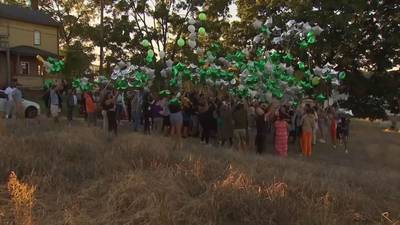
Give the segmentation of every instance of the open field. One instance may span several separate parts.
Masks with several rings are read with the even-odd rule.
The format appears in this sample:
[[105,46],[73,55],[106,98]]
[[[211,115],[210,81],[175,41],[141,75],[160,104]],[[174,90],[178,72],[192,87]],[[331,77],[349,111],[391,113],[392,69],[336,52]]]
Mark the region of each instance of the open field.
[[[182,151],[173,151],[168,138],[144,136],[123,131],[119,137],[111,140],[100,130],[79,125],[73,127],[55,126],[50,123],[30,124],[28,128],[19,126],[0,136],[0,224],[12,224],[19,217],[31,217],[26,220],[31,224],[82,225],[191,224],[253,225],[264,224],[327,224],[400,224],[400,133],[385,133],[373,123],[354,121],[349,155],[345,155],[341,148],[335,151],[327,146],[318,146],[311,159],[303,159],[293,146],[289,153],[290,157],[286,159],[276,157],[269,152],[261,156],[224,149],[203,146],[194,141],[186,141]],[[24,194],[18,205],[7,189],[7,180],[10,171],[14,171],[23,184],[35,185],[36,189],[31,197],[34,201],[32,213],[20,213],[30,210],[29,203],[24,204]]]

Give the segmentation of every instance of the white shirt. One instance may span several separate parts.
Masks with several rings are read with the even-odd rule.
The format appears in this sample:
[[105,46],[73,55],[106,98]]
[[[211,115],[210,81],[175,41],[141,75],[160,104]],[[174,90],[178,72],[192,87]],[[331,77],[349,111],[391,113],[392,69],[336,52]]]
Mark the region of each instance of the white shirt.
[[13,98],[12,97],[13,91],[14,93],[15,88],[9,87],[7,87],[4,92],[4,93],[8,95],[8,100],[12,100]]

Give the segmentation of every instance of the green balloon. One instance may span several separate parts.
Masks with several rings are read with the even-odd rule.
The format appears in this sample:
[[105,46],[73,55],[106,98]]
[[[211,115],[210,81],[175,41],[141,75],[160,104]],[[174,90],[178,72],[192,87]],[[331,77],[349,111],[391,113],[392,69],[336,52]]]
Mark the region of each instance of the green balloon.
[[342,71],[342,72],[339,73],[339,78],[340,80],[344,80],[346,77],[346,73]]
[[149,57],[153,57],[154,55],[154,51],[150,49],[150,50],[147,51],[147,56]]
[[300,48],[302,49],[305,49],[309,47],[309,46],[308,42],[304,40],[304,42],[303,40],[300,44]]
[[198,17],[200,21],[204,21],[207,20],[207,15],[203,12],[199,14]]
[[185,44],[185,40],[183,38],[179,38],[177,42],[177,44],[179,47],[183,47]]
[[146,39],[144,39],[143,41],[142,39],[141,45],[146,48],[150,46],[150,42]]
[[204,27],[200,27],[198,30],[199,35],[204,36],[206,33],[206,29]]
[[320,83],[320,78],[316,76],[315,75],[312,79],[312,83],[315,87],[316,86]]

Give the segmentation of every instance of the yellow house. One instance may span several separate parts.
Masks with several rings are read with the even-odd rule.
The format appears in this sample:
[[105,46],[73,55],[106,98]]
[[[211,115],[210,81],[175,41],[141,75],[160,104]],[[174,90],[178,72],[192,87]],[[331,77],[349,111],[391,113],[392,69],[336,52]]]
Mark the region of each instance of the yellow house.
[[16,79],[22,84],[24,88],[41,88],[43,84],[43,78],[46,74],[44,68],[40,65],[36,59],[36,55],[40,55],[44,58],[50,57],[57,57],[59,54],[59,24],[48,15],[40,10],[12,5],[0,4],[0,89],[9,84],[12,79]]

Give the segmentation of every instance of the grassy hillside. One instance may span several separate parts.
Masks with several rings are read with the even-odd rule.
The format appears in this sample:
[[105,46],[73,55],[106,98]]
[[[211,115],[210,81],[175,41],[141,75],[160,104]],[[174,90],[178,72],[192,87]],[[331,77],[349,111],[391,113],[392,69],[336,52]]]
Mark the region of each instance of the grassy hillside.
[[[400,224],[395,220],[400,218],[400,136],[396,134],[387,134],[367,124],[359,123],[354,129],[350,156],[321,146],[312,159],[304,159],[292,149],[289,158],[283,159],[267,154],[260,157],[254,154],[234,152],[228,149],[206,148],[193,142],[186,142],[183,151],[172,151],[170,141],[165,138],[144,136],[125,132],[111,142],[101,131],[80,126],[70,128],[45,124],[30,125],[28,129],[22,126],[11,130],[0,137],[0,224],[13,224],[17,217],[31,217],[27,221],[32,224],[73,225],[133,225],[142,224],[207,225],[310,224]],[[35,186],[32,214],[24,213],[30,205],[22,200],[29,195],[19,195],[19,203],[6,187],[10,170],[15,172],[21,185]]]

